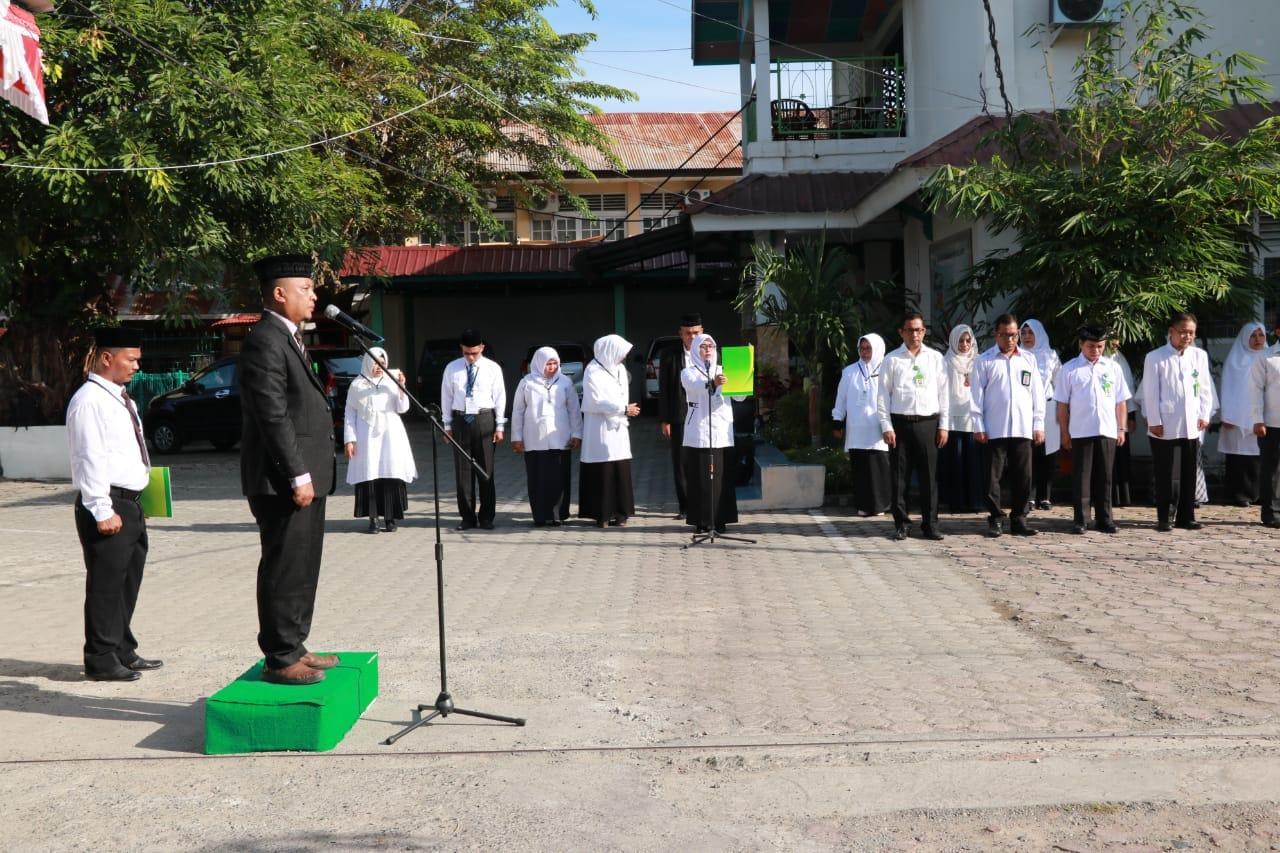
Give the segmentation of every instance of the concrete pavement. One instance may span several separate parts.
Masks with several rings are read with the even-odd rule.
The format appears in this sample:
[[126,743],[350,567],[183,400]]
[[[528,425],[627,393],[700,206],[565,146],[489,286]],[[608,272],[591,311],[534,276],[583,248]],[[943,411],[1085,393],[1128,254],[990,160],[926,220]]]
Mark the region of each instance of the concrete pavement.
[[[412,430],[421,479],[411,487],[411,514],[399,533],[366,536],[346,486],[331,500],[312,647],[378,650],[382,657],[382,696],[333,754],[202,757],[202,701],[257,658],[253,601],[257,533],[238,489],[236,454],[194,450],[173,458],[176,517],[151,523],[151,554],[135,624],[144,655],[164,657],[167,667],[127,686],[84,682],[79,667],[83,574],[66,485],[0,481],[0,584],[5,602],[0,638],[0,796],[11,819],[0,823],[5,848],[235,848],[498,846],[557,848],[933,846],[932,838],[987,847],[1021,843],[968,818],[1013,809],[1000,826],[1023,823],[1064,841],[1085,830],[1124,844],[1112,821],[1146,844],[1133,803],[1143,804],[1149,826],[1180,826],[1174,801],[1202,810],[1190,832],[1234,826],[1270,839],[1273,802],[1280,800],[1277,539],[1244,510],[1209,508],[1205,532],[1156,535],[1146,509],[1121,510],[1122,536],[1069,536],[1066,510],[1034,515],[1045,536],[987,541],[980,516],[944,518],[945,542],[892,543],[889,522],[836,511],[750,513],[732,531],[761,541],[682,550],[689,529],[674,519],[666,451],[651,420],[635,425],[637,518],[624,529],[531,529],[520,461],[505,447],[499,455],[499,528],[455,533],[451,488],[443,495],[450,686],[460,706],[529,718],[524,729],[451,718],[387,747],[378,744],[439,690],[427,439]],[[1109,802],[1127,804],[1065,823],[1044,810]],[[289,807],[297,798],[312,805],[303,821]],[[452,483],[452,460],[444,459],[442,482]]]

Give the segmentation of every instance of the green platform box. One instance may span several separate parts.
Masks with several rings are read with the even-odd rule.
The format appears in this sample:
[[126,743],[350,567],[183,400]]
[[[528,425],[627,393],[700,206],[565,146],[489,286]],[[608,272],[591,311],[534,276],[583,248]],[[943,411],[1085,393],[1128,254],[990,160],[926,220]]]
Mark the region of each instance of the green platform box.
[[210,755],[273,751],[327,751],[335,747],[377,696],[379,685],[377,652],[338,652],[340,665],[327,671],[325,680],[315,685],[291,686],[271,684],[262,680],[263,660],[259,661],[242,675],[208,699],[205,706],[205,753]]

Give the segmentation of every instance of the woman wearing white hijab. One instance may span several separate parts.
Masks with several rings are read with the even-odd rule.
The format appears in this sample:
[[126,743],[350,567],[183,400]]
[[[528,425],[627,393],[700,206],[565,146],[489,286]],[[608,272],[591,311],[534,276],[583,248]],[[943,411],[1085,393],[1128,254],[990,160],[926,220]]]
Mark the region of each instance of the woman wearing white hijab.
[[884,441],[877,408],[880,385],[880,369],[885,351],[885,342],[880,335],[872,333],[859,338],[857,345],[859,360],[842,371],[832,415],[837,436],[844,433],[844,446],[850,457],[855,508],[861,517],[881,515],[890,508],[890,473],[888,445]]
[[598,528],[609,524],[622,527],[635,511],[634,503],[628,418],[638,416],[639,404],[630,401],[630,377],[624,362],[633,345],[617,334],[612,334],[599,338],[593,345],[594,357],[584,371],[582,410],[583,422],[579,485],[579,517],[594,519]]
[[[368,533],[378,533],[377,518],[382,516],[386,532],[395,532],[397,520],[403,519],[407,503],[407,483],[416,479],[417,473],[407,434],[400,417],[409,407],[409,399],[380,366],[387,363],[386,351],[379,347],[372,347],[362,360],[360,374],[349,387],[344,416],[344,444],[348,465],[346,482],[355,486],[355,517],[369,517]],[[394,374],[403,384],[403,373],[397,369]]]
[[[713,527],[723,533],[728,523],[737,523],[736,485],[727,474],[725,449],[734,446],[732,403],[720,393],[726,377],[717,357],[717,344],[710,334],[699,334],[694,337],[690,345],[691,364],[679,374],[688,404],[683,433],[682,463],[685,475],[687,523],[701,533]],[[714,465],[714,471],[720,473],[713,486],[708,477],[708,464]]]
[[577,395],[571,381],[561,372],[559,355],[552,347],[540,347],[531,357],[528,374],[520,380],[514,392],[511,428],[513,451],[524,454],[527,476],[527,489],[535,527],[560,526],[569,515],[571,451],[581,444],[582,424]]
[[974,439],[971,408],[971,374],[978,354],[976,337],[971,327],[964,324],[957,324],[950,332],[948,350],[944,358],[950,403],[949,437],[946,445],[938,453],[938,484],[940,500],[945,500],[953,513],[971,513],[984,511],[984,478],[981,449]]
[[1218,446],[1225,458],[1225,488],[1224,503],[1243,507],[1257,502],[1260,495],[1260,449],[1252,428],[1250,370],[1257,360],[1268,355],[1266,331],[1262,323],[1253,320],[1242,327],[1224,363],[1221,382],[1221,425]]
[[1045,443],[1033,447],[1033,473],[1031,502],[1036,508],[1044,510],[1052,508],[1051,495],[1055,457],[1061,443],[1061,435],[1057,417],[1057,405],[1052,398],[1052,393],[1061,364],[1058,354],[1051,346],[1048,335],[1040,321],[1031,318],[1023,323],[1021,329],[1021,347],[1034,355],[1048,397],[1045,409]]

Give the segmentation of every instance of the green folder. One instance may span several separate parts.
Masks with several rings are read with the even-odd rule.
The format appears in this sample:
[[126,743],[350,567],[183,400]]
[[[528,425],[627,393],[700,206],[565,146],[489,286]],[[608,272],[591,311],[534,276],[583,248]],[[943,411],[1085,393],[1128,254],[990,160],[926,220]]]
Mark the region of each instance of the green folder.
[[750,396],[754,394],[754,348],[751,344],[746,346],[728,347],[720,349],[720,356],[727,382],[721,389],[721,393],[726,396]]
[[157,466],[150,469],[150,477],[148,485],[142,492],[139,500],[145,516],[151,518],[161,517],[166,518],[172,517],[173,511],[170,471],[168,467]]

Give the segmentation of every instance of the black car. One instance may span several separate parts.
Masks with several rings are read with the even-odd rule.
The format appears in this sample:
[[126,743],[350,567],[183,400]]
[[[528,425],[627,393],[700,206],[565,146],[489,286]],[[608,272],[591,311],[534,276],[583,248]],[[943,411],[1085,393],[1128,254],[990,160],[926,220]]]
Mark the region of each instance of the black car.
[[143,418],[145,434],[157,454],[177,452],[186,442],[208,440],[219,450],[229,450],[237,444],[241,435],[241,405],[237,357],[233,356],[216,361],[199,371],[180,387],[154,397],[148,406]]
[[[143,418],[145,433],[157,455],[176,452],[189,442],[207,440],[220,450],[229,450],[239,442],[242,430],[238,356],[231,356],[214,362],[198,372],[182,386],[153,398]],[[347,392],[353,379],[358,375],[363,354],[362,350],[310,348],[308,353],[328,399],[334,422],[336,439],[340,441]]]

